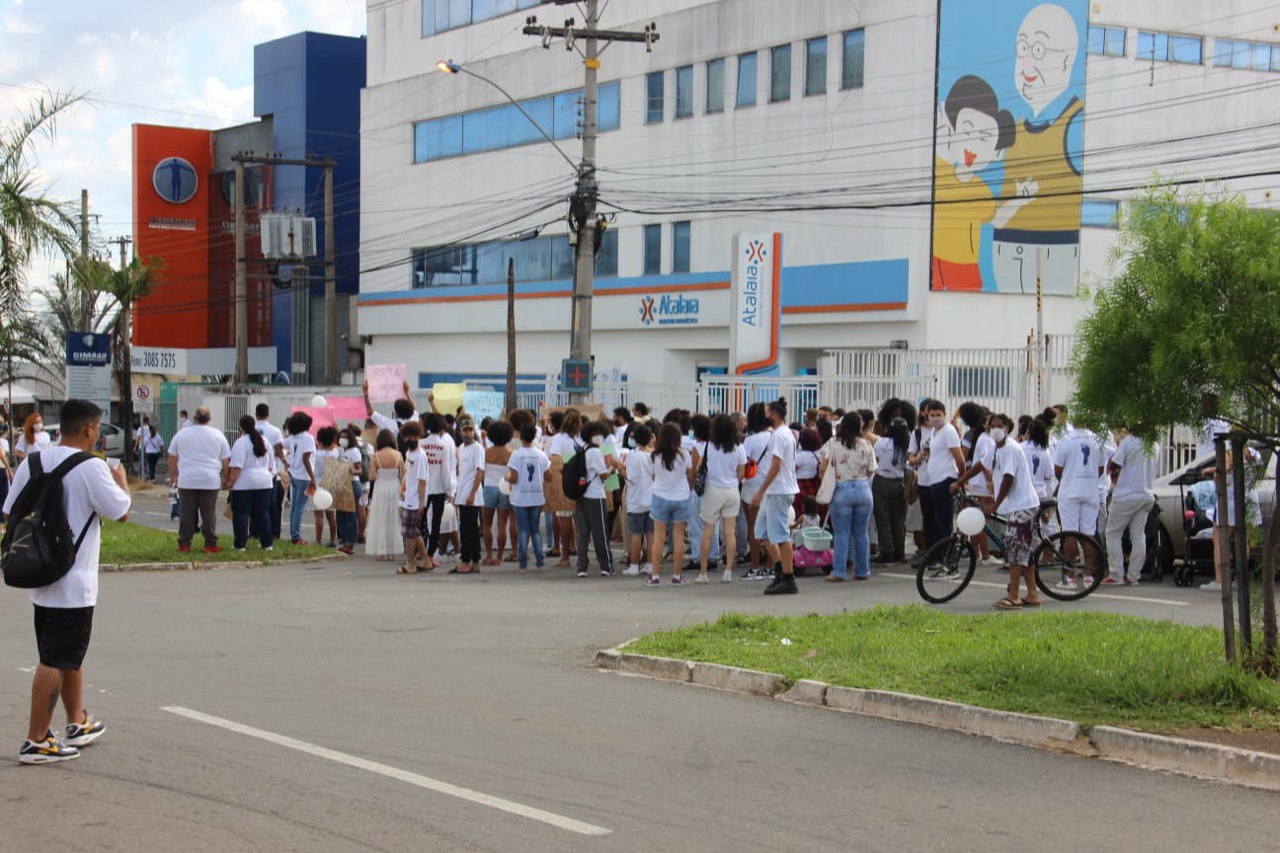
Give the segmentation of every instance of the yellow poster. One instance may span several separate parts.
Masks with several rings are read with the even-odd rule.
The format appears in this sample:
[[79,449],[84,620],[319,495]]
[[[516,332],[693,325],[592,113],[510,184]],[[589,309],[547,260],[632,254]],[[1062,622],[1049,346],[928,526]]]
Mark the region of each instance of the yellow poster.
[[436,409],[442,414],[456,415],[458,410],[463,404],[463,398],[466,391],[466,382],[462,383],[435,383],[432,390]]

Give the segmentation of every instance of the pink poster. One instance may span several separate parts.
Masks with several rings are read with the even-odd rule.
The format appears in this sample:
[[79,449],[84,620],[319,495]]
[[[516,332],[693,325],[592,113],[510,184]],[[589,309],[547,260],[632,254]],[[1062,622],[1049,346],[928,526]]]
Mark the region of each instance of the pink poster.
[[369,396],[370,401],[376,403],[393,401],[402,397],[406,374],[406,364],[375,364],[366,366],[365,373],[368,384]]
[[314,436],[317,434],[319,429],[326,426],[335,426],[334,414],[331,408],[301,407],[296,406],[291,408],[291,413],[303,412],[309,415],[312,419],[312,424],[309,432]]
[[363,399],[358,397],[339,397],[331,396],[326,399],[335,419],[341,424],[354,423],[362,427],[367,417],[367,411]]

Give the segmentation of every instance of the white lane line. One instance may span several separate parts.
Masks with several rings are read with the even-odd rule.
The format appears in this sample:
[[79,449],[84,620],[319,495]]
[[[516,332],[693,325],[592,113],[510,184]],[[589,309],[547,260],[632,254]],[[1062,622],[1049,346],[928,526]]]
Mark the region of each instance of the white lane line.
[[394,767],[329,749],[179,706],[163,706],[161,710],[233,732],[400,781],[423,788],[547,824],[562,830],[589,836],[611,835],[611,830],[504,799],[447,783]]
[[[1139,602],[1159,605],[1178,606],[1190,606],[1189,602],[1173,600],[1152,598],[1139,596],[1118,595],[1094,592],[1087,598],[1094,599],[1104,599],[1128,602]],[[1007,589],[1007,584],[1002,584],[975,580],[970,582],[970,586],[979,586],[1000,589]],[[916,575],[881,572],[881,576],[891,577],[912,580],[916,580]]]

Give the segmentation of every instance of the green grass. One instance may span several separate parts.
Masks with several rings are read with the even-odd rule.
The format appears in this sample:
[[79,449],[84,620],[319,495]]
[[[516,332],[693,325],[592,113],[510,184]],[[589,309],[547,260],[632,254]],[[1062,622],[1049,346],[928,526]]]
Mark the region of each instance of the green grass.
[[232,562],[249,560],[267,562],[334,554],[332,549],[313,545],[298,547],[287,541],[277,541],[272,552],[264,552],[255,540],[250,540],[246,552],[233,551],[230,522],[226,521],[226,531],[219,524],[219,541],[224,550],[216,554],[203,553],[203,540],[198,534],[190,553],[178,553],[176,532],[148,527],[130,522],[104,521],[100,562],[108,564],[160,563],[167,562]]
[[630,652],[733,665],[782,674],[787,680],[814,679],[836,685],[905,692],[997,709],[1066,718],[1088,725],[1111,724],[1166,732],[1194,726],[1225,728],[1280,728],[1280,684],[1224,664],[1219,630],[1096,612],[955,615],[919,606],[883,607],[831,616],[774,617],[727,613],[714,623],[650,634],[626,648]]

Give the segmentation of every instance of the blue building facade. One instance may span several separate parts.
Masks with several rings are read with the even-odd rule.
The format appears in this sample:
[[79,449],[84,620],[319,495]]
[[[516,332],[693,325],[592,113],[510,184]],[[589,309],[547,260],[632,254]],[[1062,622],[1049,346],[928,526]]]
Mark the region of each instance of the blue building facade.
[[[286,158],[331,158],[334,162],[334,208],[337,290],[342,304],[359,293],[360,94],[366,79],[366,39],[304,32],[254,46],[254,115],[273,122],[274,152]],[[323,168],[276,166],[272,175],[272,206],[276,211],[299,210],[316,220],[319,255],[309,267],[310,286],[280,289],[273,292],[272,339],[277,349],[277,370],[293,374],[295,380],[316,381],[316,364],[323,365],[323,327],[313,321],[323,297],[324,197]],[[339,335],[348,333],[347,311],[339,309]],[[339,365],[347,364],[342,338]],[[309,365],[304,371],[293,370],[299,365]]]

